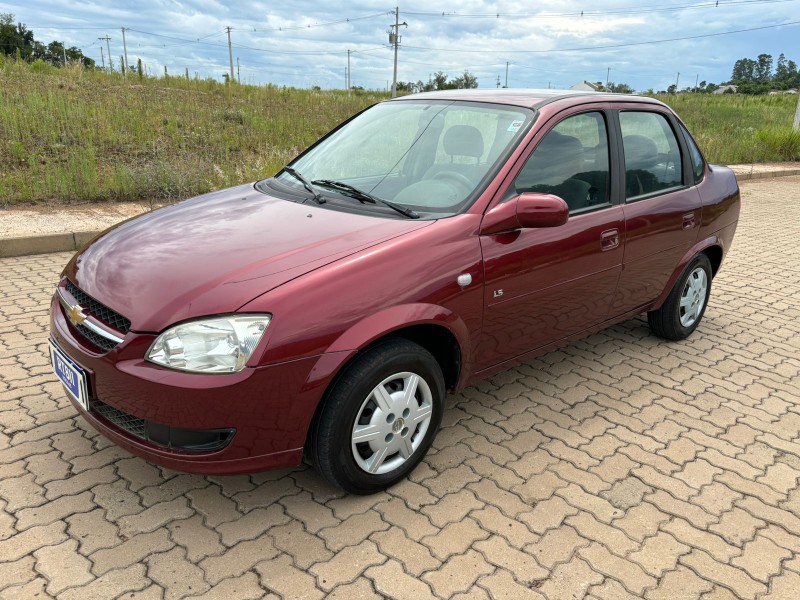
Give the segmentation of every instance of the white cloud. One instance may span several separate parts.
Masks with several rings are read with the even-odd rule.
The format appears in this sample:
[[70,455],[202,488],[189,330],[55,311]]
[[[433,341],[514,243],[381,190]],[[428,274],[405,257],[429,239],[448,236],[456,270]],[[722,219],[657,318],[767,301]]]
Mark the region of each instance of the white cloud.
[[[557,0],[542,8],[531,9],[518,3],[475,0],[452,0],[445,9],[463,16],[416,14],[441,10],[418,0],[401,7],[401,19],[410,26],[401,29],[400,80],[424,80],[440,69],[454,76],[466,69],[476,74],[482,87],[494,86],[498,75],[504,80],[507,60],[509,64],[509,85],[516,87],[567,87],[580,80],[604,81],[610,67],[610,80],[628,83],[638,89],[665,89],[681,72],[681,85],[693,85],[695,79],[718,82],[726,80],[736,59],[765,52],[777,57],[782,52],[800,63],[795,51],[799,26],[658,44],[568,52],[562,49],[603,46],[716,33],[796,20],[797,0],[731,4],[731,0],[721,0],[720,6],[668,11],[652,11],[670,5],[645,7],[643,0],[610,0],[594,5]],[[141,0],[134,5],[102,0],[78,3],[31,0],[21,7],[0,3],[0,12],[12,12],[43,41],[58,39],[79,47],[99,62],[101,42],[96,38],[109,34],[114,62],[122,53],[121,27],[129,28],[127,36],[129,63],[140,57],[152,73],[162,73],[165,64],[171,73],[189,72],[219,78],[229,69],[226,26],[232,26],[234,64],[239,59],[243,81],[301,86],[343,87],[348,48],[351,50],[352,84],[383,88],[392,76],[392,55],[386,31],[393,21],[392,8],[371,0],[337,4],[303,0],[282,5],[278,3],[204,0]],[[466,16],[499,14],[500,18]],[[320,26],[348,18],[352,21]],[[518,14],[528,8],[530,15]]]

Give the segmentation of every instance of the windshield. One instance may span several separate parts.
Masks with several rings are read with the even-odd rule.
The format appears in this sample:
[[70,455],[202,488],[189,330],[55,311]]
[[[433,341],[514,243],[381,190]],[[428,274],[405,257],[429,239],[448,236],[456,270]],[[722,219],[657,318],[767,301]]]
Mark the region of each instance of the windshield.
[[[504,152],[521,134],[533,113],[528,109],[470,102],[405,100],[379,104],[369,109],[317,144],[291,163],[292,168],[310,182],[331,181],[346,184],[375,197],[424,213],[434,213],[436,217],[456,213],[468,206],[482,187],[481,183]],[[295,188],[307,195],[301,182],[289,173],[281,172],[276,179],[285,186]],[[326,197],[338,195],[336,188],[323,188]]]

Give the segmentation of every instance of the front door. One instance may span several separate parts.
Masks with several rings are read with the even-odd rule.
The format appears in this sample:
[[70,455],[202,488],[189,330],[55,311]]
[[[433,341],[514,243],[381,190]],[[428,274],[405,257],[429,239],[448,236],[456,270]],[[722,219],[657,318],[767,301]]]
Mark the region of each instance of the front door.
[[484,324],[478,350],[479,369],[487,368],[583,330],[607,318],[622,265],[624,216],[622,206],[613,203],[609,163],[609,138],[606,116],[601,110],[571,115],[557,122],[536,145],[504,197],[509,199],[522,192],[543,192],[561,196],[571,209],[567,224],[560,227],[518,230],[481,236],[485,275]]

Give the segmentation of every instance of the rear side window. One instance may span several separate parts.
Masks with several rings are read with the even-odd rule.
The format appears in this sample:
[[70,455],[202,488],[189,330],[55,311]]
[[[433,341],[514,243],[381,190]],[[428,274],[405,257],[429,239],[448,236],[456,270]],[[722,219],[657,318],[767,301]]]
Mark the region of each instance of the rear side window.
[[608,140],[605,120],[601,112],[591,112],[568,117],[556,125],[539,143],[514,181],[514,189],[517,194],[525,192],[539,192],[553,194],[564,199],[572,212],[604,205],[609,202],[609,163]]
[[680,148],[674,133],[668,121],[663,115],[652,112],[624,111],[619,113],[625,161],[626,179],[626,198],[630,199],[650,195],[682,185],[682,172]]
[[689,153],[693,167],[694,180],[696,184],[698,182],[702,179],[704,172],[704,162],[701,153],[686,129],[682,125],[681,128],[684,138],[689,149]]

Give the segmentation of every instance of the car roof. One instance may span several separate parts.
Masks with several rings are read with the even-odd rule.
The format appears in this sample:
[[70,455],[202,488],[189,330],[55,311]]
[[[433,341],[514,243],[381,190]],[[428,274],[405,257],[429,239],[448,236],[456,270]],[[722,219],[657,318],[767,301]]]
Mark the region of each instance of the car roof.
[[407,95],[396,98],[391,101],[418,100],[445,100],[486,102],[519,106],[536,109],[544,105],[556,102],[570,104],[579,104],[588,101],[633,102],[665,106],[662,102],[650,97],[602,92],[550,89],[497,88],[499,89],[462,89],[425,92]]

